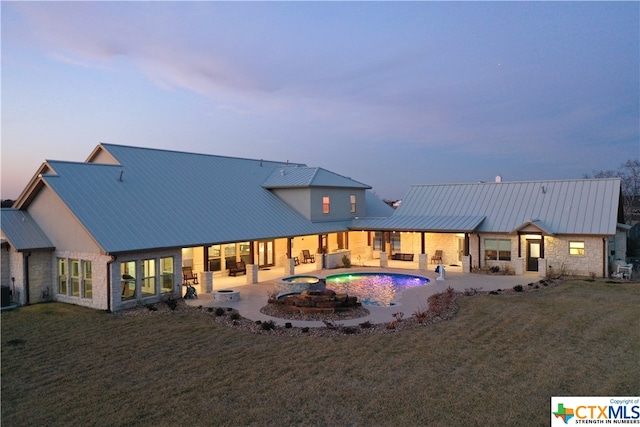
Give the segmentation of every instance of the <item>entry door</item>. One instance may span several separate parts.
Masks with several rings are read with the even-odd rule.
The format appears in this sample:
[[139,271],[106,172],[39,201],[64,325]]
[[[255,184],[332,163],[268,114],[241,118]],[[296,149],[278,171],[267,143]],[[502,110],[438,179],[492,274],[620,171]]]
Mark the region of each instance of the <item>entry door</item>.
[[464,256],[465,246],[465,239],[463,238],[458,237],[457,240],[457,248],[458,258],[458,262],[462,262],[463,256]]
[[259,267],[265,267],[274,265],[274,241],[273,240],[269,241],[264,241],[258,242],[258,255]]
[[540,257],[540,248],[541,248],[539,240],[527,240],[527,271],[538,271],[538,260]]

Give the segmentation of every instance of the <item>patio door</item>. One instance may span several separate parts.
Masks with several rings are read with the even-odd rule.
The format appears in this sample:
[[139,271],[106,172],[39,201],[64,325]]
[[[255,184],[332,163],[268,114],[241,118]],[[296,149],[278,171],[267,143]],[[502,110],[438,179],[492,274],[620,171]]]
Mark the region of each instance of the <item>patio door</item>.
[[267,267],[275,265],[274,258],[274,254],[275,240],[270,240],[268,241],[262,241],[258,242],[258,263],[259,267]]
[[540,240],[527,240],[527,271],[538,271],[538,260],[541,254],[541,245]]

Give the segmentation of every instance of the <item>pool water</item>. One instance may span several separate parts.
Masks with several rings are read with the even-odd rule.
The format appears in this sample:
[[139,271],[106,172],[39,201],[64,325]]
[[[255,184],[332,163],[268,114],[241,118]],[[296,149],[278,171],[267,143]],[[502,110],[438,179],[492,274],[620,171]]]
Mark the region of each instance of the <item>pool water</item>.
[[406,289],[429,284],[430,280],[424,277],[402,274],[380,273],[354,273],[329,276],[326,277],[326,288],[332,289],[338,293],[345,293],[357,296],[359,301],[364,305],[383,306],[391,306],[393,301],[398,295],[402,291]]

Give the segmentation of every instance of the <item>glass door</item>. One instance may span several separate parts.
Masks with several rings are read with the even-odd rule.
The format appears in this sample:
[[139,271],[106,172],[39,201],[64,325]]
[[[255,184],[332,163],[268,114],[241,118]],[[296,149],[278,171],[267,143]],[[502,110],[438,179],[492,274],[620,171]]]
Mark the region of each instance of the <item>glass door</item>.
[[273,239],[269,241],[262,241],[258,242],[258,253],[259,267],[268,267],[274,265],[274,250],[275,244]]

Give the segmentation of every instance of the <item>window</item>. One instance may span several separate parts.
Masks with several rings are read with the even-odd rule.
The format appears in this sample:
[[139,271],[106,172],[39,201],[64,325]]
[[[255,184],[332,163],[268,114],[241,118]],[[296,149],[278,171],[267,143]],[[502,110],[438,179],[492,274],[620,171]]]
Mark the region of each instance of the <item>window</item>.
[[208,252],[209,271],[221,271],[221,245],[214,245],[209,247]]
[[400,252],[401,250],[401,234],[397,232],[394,232],[390,234],[391,240],[391,251],[395,253],[396,252]]
[[251,258],[251,244],[248,242],[244,242],[239,244],[239,247],[240,259],[246,263],[244,264],[252,264],[254,263],[252,259]]
[[172,257],[160,258],[161,284],[161,293],[169,293],[173,292],[174,288],[174,265],[173,267],[174,258]]
[[234,244],[227,244],[224,249],[225,255],[225,264],[228,270],[230,264],[236,262],[236,245]]
[[135,297],[136,293],[136,261],[127,261],[121,263],[121,273],[122,299],[131,299]]
[[151,296],[156,294],[156,278],[155,259],[148,259],[142,261],[142,272],[141,291],[142,297]]
[[323,214],[329,214],[330,212],[330,197],[328,196],[324,196],[323,199]]
[[351,196],[350,194],[350,211],[351,213],[355,213],[356,211],[356,195],[352,194]]
[[70,259],[70,280],[71,296],[80,296],[80,261],[76,259]]
[[584,255],[585,253],[585,246],[584,241],[570,241],[569,244],[569,254],[572,255]]
[[511,259],[511,241],[507,239],[485,239],[485,260],[510,261]]
[[83,269],[83,276],[82,285],[83,289],[82,292],[82,296],[85,298],[92,299],[92,261],[82,261]]
[[384,233],[380,231],[376,231],[374,235],[373,248],[373,250],[384,250]]
[[67,268],[66,259],[58,258],[58,293],[67,295]]

